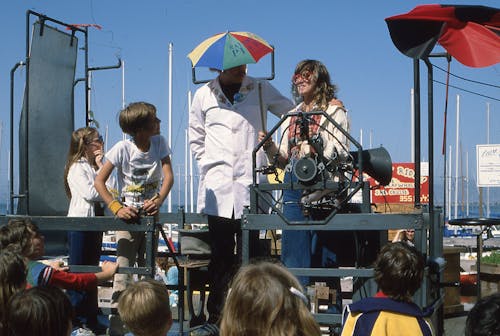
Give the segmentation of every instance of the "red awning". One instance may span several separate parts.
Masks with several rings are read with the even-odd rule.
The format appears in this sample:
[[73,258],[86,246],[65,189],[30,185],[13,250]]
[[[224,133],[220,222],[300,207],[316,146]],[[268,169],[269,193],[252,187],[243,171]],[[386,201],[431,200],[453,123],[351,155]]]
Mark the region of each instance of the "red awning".
[[435,4],[418,6],[408,13],[385,18],[391,37],[396,47],[405,55],[414,58],[426,58],[437,43],[443,46],[449,54],[463,64],[472,67],[486,67],[500,62],[500,9],[485,6],[449,5],[439,5]]

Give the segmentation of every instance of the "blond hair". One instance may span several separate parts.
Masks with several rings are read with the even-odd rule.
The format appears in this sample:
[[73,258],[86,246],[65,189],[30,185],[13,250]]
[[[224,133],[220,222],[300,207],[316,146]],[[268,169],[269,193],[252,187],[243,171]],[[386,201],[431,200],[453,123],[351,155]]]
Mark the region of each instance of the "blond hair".
[[165,335],[172,323],[172,315],[169,304],[169,296],[167,288],[163,283],[150,279],[146,279],[128,285],[124,291],[120,296],[118,303],[118,311],[121,318],[124,323],[135,336],[152,335]]
[[130,104],[122,110],[120,111],[119,118],[119,124],[123,132],[130,135],[134,137],[137,132],[142,129],[145,129],[150,121],[154,118],[156,118],[156,107],[150,103],[142,102],[135,102]]
[[240,269],[233,280],[232,285],[223,309],[221,325],[221,336],[318,336],[322,334],[306,304],[304,295],[300,290],[301,286],[297,279],[284,267],[278,264],[265,261],[245,266]]
[[[66,193],[69,199],[71,197],[71,193],[67,179],[70,167],[73,164],[85,156],[86,146],[93,140],[96,134],[98,134],[98,129],[91,127],[84,127],[76,130],[72,133],[64,173],[64,184]],[[90,162],[91,166],[96,163]]]

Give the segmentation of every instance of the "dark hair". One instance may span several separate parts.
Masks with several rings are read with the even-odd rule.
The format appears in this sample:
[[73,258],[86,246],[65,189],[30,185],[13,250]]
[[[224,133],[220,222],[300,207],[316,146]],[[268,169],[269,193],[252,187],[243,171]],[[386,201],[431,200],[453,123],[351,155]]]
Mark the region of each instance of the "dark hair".
[[[329,102],[334,98],[336,98],[337,86],[331,83],[330,75],[324,64],[316,60],[303,60],[297,64],[293,75],[301,74],[305,71],[311,72],[313,78],[316,82],[315,90],[313,96],[314,96],[313,101],[317,104],[319,108],[325,111],[328,107]],[[292,95],[297,103],[303,100],[299,94],[297,88],[292,79]]]
[[425,264],[422,254],[414,247],[402,242],[386,244],[381,250],[377,257],[374,267],[375,274],[374,278],[381,291],[388,296],[396,300],[403,301],[411,301],[411,298],[420,287],[422,282]]
[[500,292],[492,295],[485,297],[478,301],[470,311],[467,317],[465,329],[465,336],[491,336],[500,335]]
[[132,136],[134,136],[138,131],[147,127],[152,118],[156,118],[156,107],[150,103],[142,102],[135,102],[130,104],[122,110],[120,111],[119,120],[119,124],[123,132]]
[[1,248],[4,248],[10,245],[14,245],[18,246],[21,254],[25,257],[30,256],[33,252],[33,246],[31,240],[38,232],[38,227],[27,218],[17,218],[9,220],[8,224],[0,228],[0,240]]
[[[0,250],[0,330],[3,330],[3,326],[5,326],[5,318],[7,311],[8,302],[13,295],[19,291],[23,290],[26,286],[26,266],[23,258],[20,254],[18,249],[14,246],[9,246]],[[0,335],[4,335],[1,331]]]
[[73,309],[69,300],[62,290],[56,287],[48,286],[46,287],[35,287],[19,292],[13,296],[10,302],[6,317],[8,334],[12,336],[43,336],[47,335],[56,336],[67,336],[73,316]]

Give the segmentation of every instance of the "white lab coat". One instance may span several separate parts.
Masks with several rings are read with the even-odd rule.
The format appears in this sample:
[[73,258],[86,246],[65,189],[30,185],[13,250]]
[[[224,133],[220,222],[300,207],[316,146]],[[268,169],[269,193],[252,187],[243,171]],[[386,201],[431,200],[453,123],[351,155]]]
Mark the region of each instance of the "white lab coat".
[[[258,143],[258,131],[263,129],[259,101],[258,80],[247,76],[243,81],[239,93],[233,104],[226,98],[220,87],[218,78],[211,81],[198,89],[194,95],[189,116],[189,138],[191,149],[197,162],[200,176],[197,205],[199,212],[210,215],[231,218],[233,214],[235,219],[240,219],[245,206],[250,206],[249,187],[252,183],[252,152]],[[266,81],[261,81],[262,93],[262,99],[265,111],[270,111],[279,117],[293,107],[293,103]],[[263,152],[259,151],[258,155],[257,166],[262,166],[266,159]]]

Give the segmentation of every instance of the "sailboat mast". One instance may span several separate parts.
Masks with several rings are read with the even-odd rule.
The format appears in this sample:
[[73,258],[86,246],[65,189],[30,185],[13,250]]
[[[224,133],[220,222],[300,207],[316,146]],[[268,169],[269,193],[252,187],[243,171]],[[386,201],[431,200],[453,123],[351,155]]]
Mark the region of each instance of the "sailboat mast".
[[187,170],[188,164],[188,154],[189,150],[188,149],[189,145],[188,136],[188,129],[186,129],[185,132],[185,142],[184,171],[184,205],[185,209],[187,209],[188,199],[188,168]]
[[[169,55],[169,59],[168,60],[169,64],[168,91],[168,143],[172,148],[172,72],[173,74],[172,67],[172,60],[173,44],[174,43],[170,42],[168,51]],[[172,212],[172,208],[171,193],[169,193],[168,196],[168,213]]]
[[465,186],[463,163],[463,150],[462,143],[460,140],[460,165],[459,169],[460,185],[460,204],[461,214],[463,215],[465,209],[464,204],[464,192]]
[[[193,157],[190,146],[188,144],[189,152],[189,178],[190,196],[190,200],[191,212],[194,212],[194,186],[193,188],[194,183],[193,170]],[[192,94],[191,90],[188,90],[188,112],[191,110]],[[189,141],[189,133],[188,135],[188,143]]]
[[469,217],[469,154],[467,150],[466,155],[466,177],[465,181],[466,193],[466,217]]
[[459,146],[459,132],[460,110],[460,97],[461,96],[457,95],[456,100],[456,135],[455,158],[455,179],[454,202],[454,218],[458,217],[458,166],[458,162],[459,154],[458,156]]
[[452,147],[450,144],[449,149],[448,169],[447,178],[447,186],[448,198],[447,209],[448,219],[452,218],[451,217],[451,211],[452,181]]
[[[487,118],[486,119],[486,140],[487,144],[490,144],[490,103],[488,102],[486,103],[487,109],[486,114]],[[490,189],[488,186],[486,189],[486,217],[489,218],[490,216]]]
[[[122,61],[122,109],[126,108],[125,107],[125,61]],[[122,134],[122,140],[126,140],[126,135],[123,131]]]

